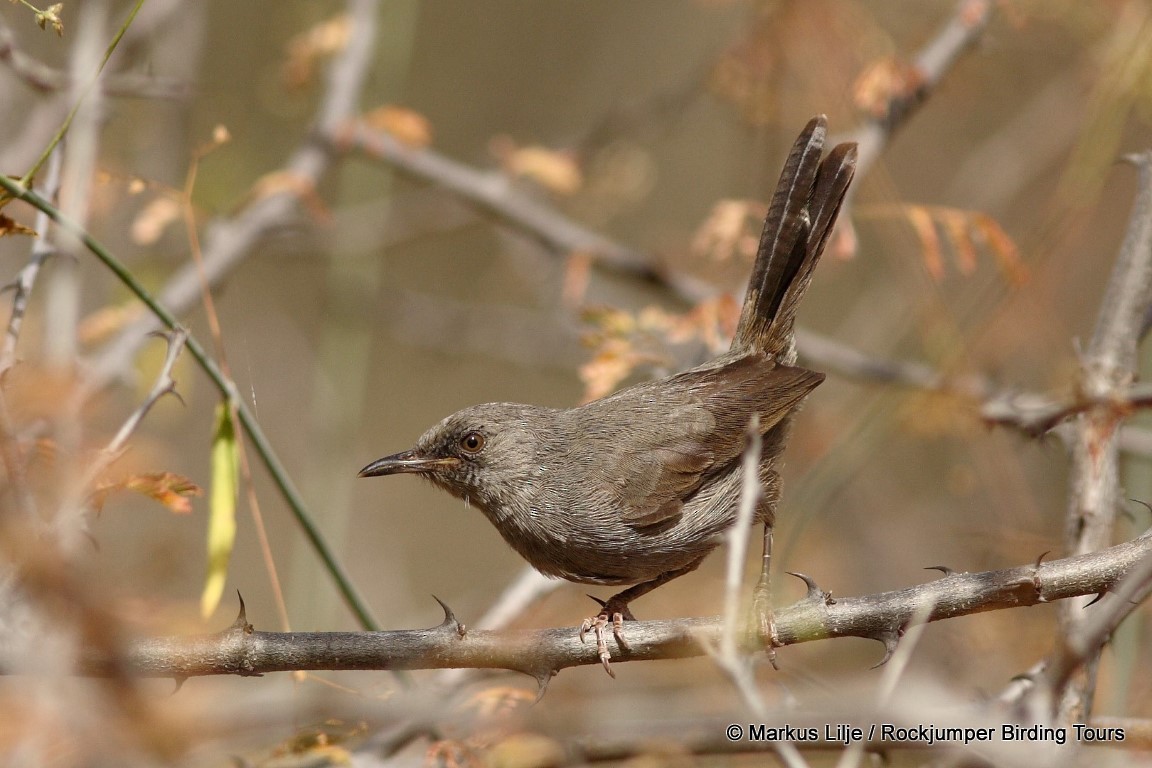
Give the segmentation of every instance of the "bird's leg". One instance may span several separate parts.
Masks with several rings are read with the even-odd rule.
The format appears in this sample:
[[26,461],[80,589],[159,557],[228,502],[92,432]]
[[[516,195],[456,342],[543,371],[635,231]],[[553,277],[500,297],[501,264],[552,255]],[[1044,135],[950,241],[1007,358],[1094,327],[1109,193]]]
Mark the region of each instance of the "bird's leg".
[[775,652],[775,634],[774,617],[771,605],[770,574],[770,565],[773,541],[773,527],[770,520],[765,520],[764,524],[762,566],[760,576],[754,592],[754,609],[757,622],[759,639],[766,651],[771,664],[776,669]]
[[623,621],[636,621],[628,606],[631,602],[674,579],[695,570],[704,559],[701,558],[680,569],[667,572],[649,581],[635,585],[603,601],[593,597],[601,606],[601,610],[597,616],[584,619],[579,628],[580,641],[584,642],[585,634],[591,630],[595,635],[598,655],[605,670],[610,676],[615,677],[609,662],[611,658],[604,635],[604,629],[611,623],[612,633],[621,649],[626,651],[631,650],[624,636],[623,629]]

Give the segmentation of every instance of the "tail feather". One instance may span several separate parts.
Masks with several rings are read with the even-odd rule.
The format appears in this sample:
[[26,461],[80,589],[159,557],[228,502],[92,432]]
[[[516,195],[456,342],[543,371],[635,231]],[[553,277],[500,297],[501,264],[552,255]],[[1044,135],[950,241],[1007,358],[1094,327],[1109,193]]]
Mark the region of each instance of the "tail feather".
[[795,313],[833,228],[844,196],[851,181],[855,166],[856,148],[854,144],[842,144],[834,148],[824,160],[820,160],[826,135],[826,119],[819,115],[810,121],[795,142],[786,161],[769,209],[736,333],[732,343],[732,351],[760,351],[779,356],[791,347]]

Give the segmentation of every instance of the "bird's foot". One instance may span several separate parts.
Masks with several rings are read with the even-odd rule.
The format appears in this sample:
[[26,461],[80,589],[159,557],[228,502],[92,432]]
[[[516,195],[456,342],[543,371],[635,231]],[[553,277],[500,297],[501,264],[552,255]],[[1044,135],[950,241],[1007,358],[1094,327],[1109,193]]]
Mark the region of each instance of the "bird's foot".
[[611,600],[607,602],[592,598],[601,604],[602,610],[597,616],[584,619],[579,628],[579,639],[584,643],[587,632],[592,631],[595,637],[598,656],[604,669],[611,677],[615,678],[615,674],[610,665],[611,654],[608,649],[605,634],[605,628],[611,625],[612,629],[612,634],[620,648],[625,651],[632,650],[624,637],[623,628],[623,622],[635,620],[626,604],[614,604]]

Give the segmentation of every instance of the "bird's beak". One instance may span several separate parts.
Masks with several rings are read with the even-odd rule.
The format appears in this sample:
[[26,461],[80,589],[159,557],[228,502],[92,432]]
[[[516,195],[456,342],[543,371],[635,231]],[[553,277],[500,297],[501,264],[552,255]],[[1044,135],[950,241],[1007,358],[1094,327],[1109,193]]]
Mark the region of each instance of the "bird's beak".
[[379,459],[366,466],[358,473],[358,477],[367,477],[382,476],[403,473],[429,473],[440,467],[449,466],[459,463],[458,459],[451,457],[430,457],[422,456],[414,450],[410,450]]

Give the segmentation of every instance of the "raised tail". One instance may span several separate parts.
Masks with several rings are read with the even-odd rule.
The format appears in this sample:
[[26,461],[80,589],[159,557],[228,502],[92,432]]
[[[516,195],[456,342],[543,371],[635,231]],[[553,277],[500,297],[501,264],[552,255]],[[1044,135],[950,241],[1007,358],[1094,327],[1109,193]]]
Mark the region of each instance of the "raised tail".
[[833,229],[840,206],[854,174],[856,159],[856,144],[839,144],[821,162],[821,156],[826,135],[826,117],[818,116],[810,120],[793,145],[784,166],[766,218],[737,330],[731,346],[733,352],[761,351],[780,357],[791,348],[796,310],[811,280],[814,269]]

